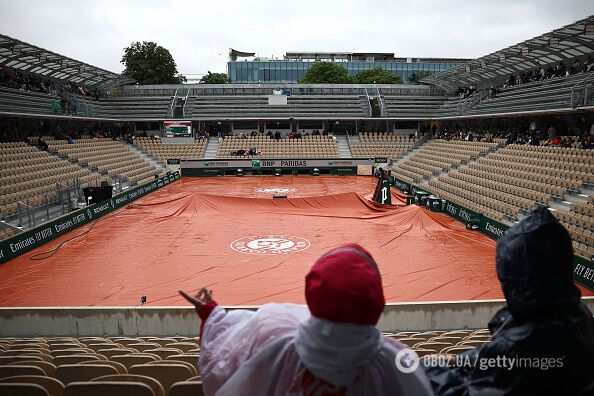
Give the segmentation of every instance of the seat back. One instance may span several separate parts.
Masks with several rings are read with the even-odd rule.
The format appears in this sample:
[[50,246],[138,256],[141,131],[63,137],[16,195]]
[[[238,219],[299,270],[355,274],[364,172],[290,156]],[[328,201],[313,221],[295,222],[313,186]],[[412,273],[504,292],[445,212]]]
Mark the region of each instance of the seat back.
[[181,382],[178,382],[172,385],[169,392],[169,396],[204,396],[202,385],[201,381],[185,381]]
[[132,366],[129,370],[130,374],[135,374],[148,376],[154,378],[160,382],[167,396],[171,385],[177,382],[187,380],[193,376],[191,369],[184,365],[178,364],[146,364],[144,365],[138,365]]
[[25,360],[23,361],[10,363],[7,365],[21,365],[34,366],[38,367],[44,371],[45,375],[49,376],[50,377],[55,377],[56,366],[54,364],[43,361],[37,360]]
[[74,382],[67,385],[65,388],[64,396],[103,396],[107,395],[112,396],[155,396],[151,388],[145,384],[140,382]]
[[106,382],[104,381],[112,382],[116,381],[133,382],[141,382],[149,386],[153,391],[156,396],[164,396],[165,394],[163,387],[159,381],[151,377],[141,375],[123,374],[116,375],[109,375],[96,378],[90,382]]
[[25,384],[23,383],[0,383],[0,395],[21,396],[49,396],[49,393],[41,386],[36,384],[30,383]]
[[72,382],[89,381],[94,378],[99,377],[104,375],[117,374],[117,370],[111,366],[107,365],[81,365],[76,364],[72,365],[65,365],[57,367],[56,372],[56,378],[66,385]]
[[27,365],[8,365],[6,366],[0,366],[0,378],[12,377],[13,376],[28,375],[45,376],[45,372],[40,368],[35,366]]
[[22,375],[24,376],[16,376],[8,377],[0,379],[0,383],[17,383],[36,384],[44,388],[50,396],[63,396],[64,390],[64,385],[57,379],[44,376]]

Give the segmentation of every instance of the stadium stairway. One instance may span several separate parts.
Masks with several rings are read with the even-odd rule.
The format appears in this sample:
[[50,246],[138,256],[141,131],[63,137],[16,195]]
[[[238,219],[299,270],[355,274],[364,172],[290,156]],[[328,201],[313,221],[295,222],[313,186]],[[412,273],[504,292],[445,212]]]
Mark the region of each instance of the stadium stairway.
[[204,158],[210,159],[218,157],[217,156],[217,152],[219,144],[219,139],[213,137],[208,141],[205,153]]
[[147,152],[135,144],[133,145],[127,143],[123,141],[119,141],[119,143],[128,149],[136,155],[141,157],[146,160],[152,165],[156,167],[160,171],[168,171],[167,165],[158,160]]
[[352,158],[352,155],[347,137],[346,135],[337,135],[336,138],[337,138],[337,142],[340,158]]

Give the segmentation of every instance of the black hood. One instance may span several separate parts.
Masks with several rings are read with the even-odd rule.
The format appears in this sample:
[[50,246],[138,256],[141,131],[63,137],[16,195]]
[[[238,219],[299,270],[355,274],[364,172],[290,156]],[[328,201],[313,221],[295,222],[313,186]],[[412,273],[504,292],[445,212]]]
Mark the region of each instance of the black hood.
[[515,320],[528,319],[534,317],[540,317],[577,306],[581,296],[579,289],[574,284],[572,273],[573,252],[571,239],[568,232],[546,208],[540,206],[527,218],[512,227],[496,242],[496,268],[508,306]]

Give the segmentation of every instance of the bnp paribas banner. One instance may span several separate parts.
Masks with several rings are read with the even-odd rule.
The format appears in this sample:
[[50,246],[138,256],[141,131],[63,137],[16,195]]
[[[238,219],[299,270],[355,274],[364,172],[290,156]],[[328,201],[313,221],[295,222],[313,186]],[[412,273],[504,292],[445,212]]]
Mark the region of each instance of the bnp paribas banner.
[[114,196],[110,199],[94,204],[60,217],[50,222],[38,226],[25,232],[19,234],[0,243],[0,264],[7,261],[44,244],[89,222],[99,218],[151,192],[180,179],[179,171],[168,175]]

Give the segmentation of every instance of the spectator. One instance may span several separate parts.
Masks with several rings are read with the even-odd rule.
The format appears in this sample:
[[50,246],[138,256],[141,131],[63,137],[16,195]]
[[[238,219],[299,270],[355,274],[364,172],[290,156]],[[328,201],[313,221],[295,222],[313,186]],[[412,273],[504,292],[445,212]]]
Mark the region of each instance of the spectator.
[[67,143],[68,144],[73,144],[73,141],[71,137],[69,136],[66,137]]
[[281,135],[279,131],[276,131],[274,135],[274,139],[278,141],[279,140],[281,139]]
[[66,113],[66,99],[62,98],[61,97],[60,102],[61,113],[64,114]]
[[71,101],[71,108],[72,114],[77,115],[78,105],[78,101],[74,96]]
[[[476,367],[428,367],[427,372],[436,395],[467,395],[471,394],[508,395],[581,395],[592,394],[594,389],[594,323],[591,312],[580,301],[580,292],[574,283],[572,275],[573,251],[570,235],[546,208],[540,207],[520,223],[512,227],[497,241],[496,254],[497,273],[508,305],[496,313],[488,325],[493,339],[481,348],[464,353],[472,361],[478,358]],[[486,366],[487,359],[495,360],[510,359],[516,366],[497,364]]]
[[274,138],[273,137],[273,135],[272,131],[269,130],[266,134],[266,136],[270,139]]
[[265,304],[256,311],[238,310],[228,313],[212,299],[212,292],[202,288],[195,298],[180,292],[196,309],[202,320],[199,368],[205,394],[214,395],[382,395],[431,395],[431,390],[422,370],[416,369],[409,374],[404,374],[395,368],[395,356],[406,346],[393,339],[383,337],[375,326],[383,310],[385,303],[379,270],[371,255],[358,245],[350,244],[336,248],[325,254],[314,264],[306,278],[305,295],[308,307],[291,304]]
[[255,131],[252,131],[250,136],[253,137],[257,137],[258,135],[259,134]]
[[38,146],[44,151],[48,151],[49,146],[48,145],[48,144],[39,137],[37,141]]
[[54,114],[58,114],[58,112],[60,109],[61,108],[60,103],[57,99],[54,99],[52,102],[51,106]]

